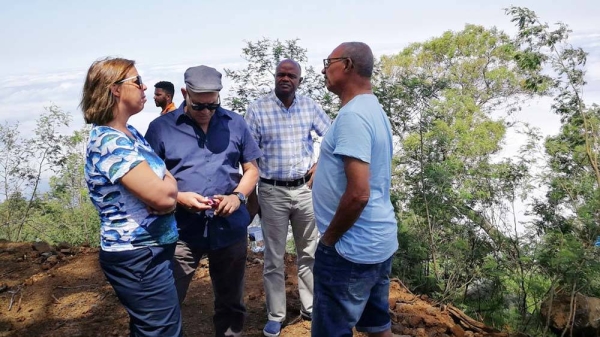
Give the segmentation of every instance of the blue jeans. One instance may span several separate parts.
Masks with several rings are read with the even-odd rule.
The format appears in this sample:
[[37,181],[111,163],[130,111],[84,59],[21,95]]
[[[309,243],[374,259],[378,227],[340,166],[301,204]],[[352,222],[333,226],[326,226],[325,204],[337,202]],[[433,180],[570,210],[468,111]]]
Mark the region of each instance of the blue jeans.
[[376,264],[359,264],[348,261],[337,253],[336,249],[319,243],[316,252],[314,270],[314,298],[311,333],[311,337],[351,337],[353,327],[362,332],[371,333],[383,332],[391,328],[391,322],[388,311],[389,281],[392,257],[384,262]]
[[105,275],[116,292],[117,296],[128,312],[130,317],[130,337],[182,337],[182,326],[180,310],[172,270],[172,260],[175,249],[175,243],[167,245],[146,247],[134,250],[114,252],[100,251],[100,264]]

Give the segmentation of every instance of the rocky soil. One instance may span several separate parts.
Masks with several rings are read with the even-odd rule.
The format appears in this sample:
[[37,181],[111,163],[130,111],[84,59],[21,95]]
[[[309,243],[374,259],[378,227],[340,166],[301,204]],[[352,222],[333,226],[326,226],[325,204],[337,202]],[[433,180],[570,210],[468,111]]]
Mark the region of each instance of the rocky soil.
[[[0,242],[0,336],[78,337],[113,336],[128,336],[128,317],[101,271],[97,259],[97,249],[86,247],[72,247],[67,244],[53,246],[43,243],[18,243]],[[446,336],[469,337],[487,336],[508,337],[509,335],[490,328],[466,316],[450,305],[435,305],[425,297],[410,293],[399,280],[393,280],[390,294],[390,313],[393,323],[393,332],[400,336],[416,336],[423,337]],[[206,263],[204,263],[195,275],[185,302],[182,307],[185,336],[212,336],[212,291]],[[247,264],[246,283],[246,301],[248,309],[248,318],[245,331],[246,337],[260,337],[266,318],[262,277],[262,255],[250,253]],[[302,320],[299,315],[299,298],[297,288],[294,256],[286,256],[288,311],[288,321],[281,335],[285,337],[310,337],[310,322]],[[364,336],[356,332],[354,336]]]

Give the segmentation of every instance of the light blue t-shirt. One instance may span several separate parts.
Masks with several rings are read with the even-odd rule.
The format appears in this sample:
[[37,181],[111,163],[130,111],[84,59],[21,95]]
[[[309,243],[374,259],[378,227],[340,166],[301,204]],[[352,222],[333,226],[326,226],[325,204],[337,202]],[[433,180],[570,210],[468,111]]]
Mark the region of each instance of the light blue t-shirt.
[[85,167],[85,178],[90,194],[91,200],[99,212],[101,223],[101,248],[106,251],[125,251],[150,246],[169,244],[177,241],[178,235],[174,214],[158,216],[150,214],[145,204],[130,192],[120,183],[120,179],[130,170],[145,160],[154,172],[162,179],[165,175],[166,169],[164,162],[157,156],[149,145],[136,129],[128,125],[128,129],[135,138],[132,139],[122,132],[107,126],[94,126],[91,131],[87,148],[87,155]]
[[318,229],[321,234],[325,232],[337,209],[341,198],[347,187],[347,180],[344,169],[343,156],[355,158],[370,164],[370,196],[367,204],[357,221],[341,238],[335,245],[337,252],[345,258],[355,263],[370,264],[385,262],[398,249],[397,232],[397,224],[390,198],[392,153],[393,149],[391,127],[387,117],[375,96],[370,94],[356,96],[342,108],[322,141],[319,159],[313,186],[313,206]]

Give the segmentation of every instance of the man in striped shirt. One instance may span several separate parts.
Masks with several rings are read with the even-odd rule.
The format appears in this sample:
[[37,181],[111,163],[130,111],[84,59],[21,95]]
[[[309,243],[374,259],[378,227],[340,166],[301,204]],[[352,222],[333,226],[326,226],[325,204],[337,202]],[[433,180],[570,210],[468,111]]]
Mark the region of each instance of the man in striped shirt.
[[284,257],[288,228],[290,222],[296,248],[298,269],[298,283],[301,305],[301,314],[303,318],[310,319],[312,314],[314,253],[317,245],[317,231],[314,218],[311,193],[312,177],[316,164],[313,160],[313,134],[323,136],[331,124],[331,120],[317,103],[310,98],[296,93],[297,89],[301,82],[301,66],[295,61],[286,58],[277,65],[275,77],[275,90],[250,104],[245,115],[246,122],[264,155],[259,159],[260,179],[258,187],[258,197],[261,210],[262,227],[265,245],[264,268],[264,283],[268,316],[268,321],[263,331],[266,337],[279,337],[282,323],[286,316],[286,307],[284,265]]

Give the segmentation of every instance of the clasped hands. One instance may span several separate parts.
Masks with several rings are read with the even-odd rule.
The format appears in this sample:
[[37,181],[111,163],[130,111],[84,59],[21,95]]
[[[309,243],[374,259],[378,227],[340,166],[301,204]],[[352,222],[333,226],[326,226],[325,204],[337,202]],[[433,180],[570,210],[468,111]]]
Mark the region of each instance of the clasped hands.
[[214,209],[214,215],[226,217],[232,214],[239,208],[241,203],[239,199],[236,195],[215,195],[211,199],[194,192],[179,192],[177,198],[177,203],[190,212],[199,212]]

